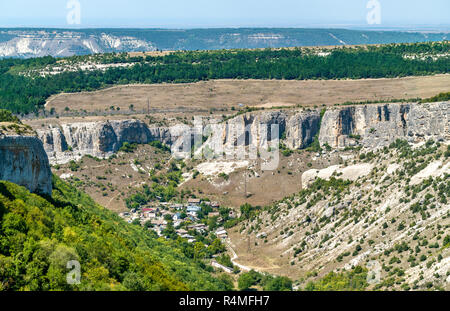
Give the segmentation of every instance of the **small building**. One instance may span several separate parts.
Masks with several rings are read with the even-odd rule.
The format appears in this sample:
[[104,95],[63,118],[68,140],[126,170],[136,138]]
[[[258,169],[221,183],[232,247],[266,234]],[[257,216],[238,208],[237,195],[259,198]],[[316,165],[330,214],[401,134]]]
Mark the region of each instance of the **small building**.
[[217,202],[212,202],[211,205],[212,208],[220,208],[220,204]]
[[186,233],[186,234],[181,235],[181,238],[184,238],[189,240],[190,239],[194,239],[194,237],[193,236]]
[[207,231],[207,226],[203,224],[196,224],[188,226],[189,231],[190,230],[194,230],[200,233],[203,233]]
[[186,209],[188,215],[190,215],[194,217],[196,217],[198,212],[201,211],[201,207],[194,205],[190,206],[188,206],[187,211]]
[[174,222],[175,221],[181,220],[181,213],[175,213],[172,218]]
[[196,205],[192,205],[188,207],[187,208],[187,212],[197,212],[201,210],[201,207]]
[[180,229],[176,230],[177,234],[182,235],[186,234],[189,232],[187,230],[183,229]]
[[220,227],[215,231],[215,235],[220,239],[226,239],[228,237],[227,234],[227,233],[224,227]]
[[201,199],[195,198],[189,198],[188,200],[188,204],[191,205],[200,205],[201,203]]
[[226,230],[217,230],[215,233],[218,238],[222,239],[226,239],[228,237],[227,234]]
[[173,209],[177,210],[181,210],[185,207],[181,204],[174,204],[170,207]]

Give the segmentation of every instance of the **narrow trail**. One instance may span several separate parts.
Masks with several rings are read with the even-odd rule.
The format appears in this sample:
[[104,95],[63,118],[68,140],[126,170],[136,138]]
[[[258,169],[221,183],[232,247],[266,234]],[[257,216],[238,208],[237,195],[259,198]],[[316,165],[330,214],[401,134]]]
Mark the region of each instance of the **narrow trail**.
[[[238,259],[238,257],[236,253],[232,247],[230,241],[226,241],[228,242],[226,244],[230,251],[232,252],[233,256],[231,259],[231,261],[234,265],[238,266],[241,270],[249,272],[248,271],[252,270],[252,268],[246,266],[238,263],[237,264],[236,259]],[[255,270],[254,268],[253,270]]]

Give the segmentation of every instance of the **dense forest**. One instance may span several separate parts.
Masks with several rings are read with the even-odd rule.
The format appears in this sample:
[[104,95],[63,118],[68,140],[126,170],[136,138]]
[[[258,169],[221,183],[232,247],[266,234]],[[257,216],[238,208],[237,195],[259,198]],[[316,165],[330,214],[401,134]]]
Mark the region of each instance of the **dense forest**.
[[0,107],[18,113],[28,113],[41,109],[48,97],[61,92],[74,92],[95,90],[117,84],[140,83],[182,83],[213,79],[334,79],[351,79],[397,77],[446,73],[450,72],[449,42],[440,43],[396,44],[381,46],[342,48],[331,50],[329,55],[320,55],[313,50],[297,48],[291,49],[239,50],[200,51],[178,52],[156,57],[151,56],[130,58],[124,54],[109,54],[99,57],[105,63],[135,62],[131,67],[116,67],[105,70],[65,72],[56,75],[38,76],[25,76],[17,73],[32,68],[41,68],[56,63],[57,59],[48,57],[25,60],[15,59],[0,60]]
[[[54,177],[53,197],[44,197],[29,193],[25,188],[8,182],[0,181],[0,290],[128,290],[229,290],[233,288],[231,278],[224,274],[213,277],[212,268],[202,261],[208,250],[199,247],[198,243],[190,243],[180,238],[175,240],[158,238],[156,234],[145,230],[139,226],[127,223],[118,216],[99,206],[89,197]],[[66,280],[68,272],[67,261],[76,260],[81,263],[81,284],[69,285]]]

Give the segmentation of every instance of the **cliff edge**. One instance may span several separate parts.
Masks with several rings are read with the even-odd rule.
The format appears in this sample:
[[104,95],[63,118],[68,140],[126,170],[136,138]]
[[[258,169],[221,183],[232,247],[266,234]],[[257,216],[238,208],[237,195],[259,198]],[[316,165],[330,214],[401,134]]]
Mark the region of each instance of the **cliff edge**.
[[47,155],[39,138],[32,136],[6,135],[0,132],[0,180],[4,180],[12,182],[25,187],[32,192],[51,195],[52,191],[52,175]]

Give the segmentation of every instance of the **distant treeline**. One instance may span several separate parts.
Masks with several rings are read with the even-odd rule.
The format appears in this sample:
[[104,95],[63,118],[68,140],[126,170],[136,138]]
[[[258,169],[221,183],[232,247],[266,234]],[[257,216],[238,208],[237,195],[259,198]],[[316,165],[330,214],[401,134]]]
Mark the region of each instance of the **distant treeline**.
[[[342,48],[331,50],[329,56],[317,55],[310,50],[300,49],[230,50],[178,52],[163,56],[153,57],[136,57],[131,60],[137,64],[126,68],[110,68],[105,71],[90,71],[64,72],[60,74],[33,78],[15,74],[18,67],[22,70],[44,66],[57,62],[54,58],[48,57],[28,60],[8,59],[0,60],[0,108],[8,109],[16,113],[28,113],[40,109],[50,95],[65,92],[91,91],[117,84],[140,83],[183,83],[214,79],[284,79],[288,80],[321,79],[337,79],[386,78],[446,73],[450,72],[450,56],[443,56],[450,52],[450,42],[436,43],[401,44],[362,48]],[[106,54],[103,62],[114,63],[130,60],[123,54]],[[405,58],[406,54],[414,57]]]

